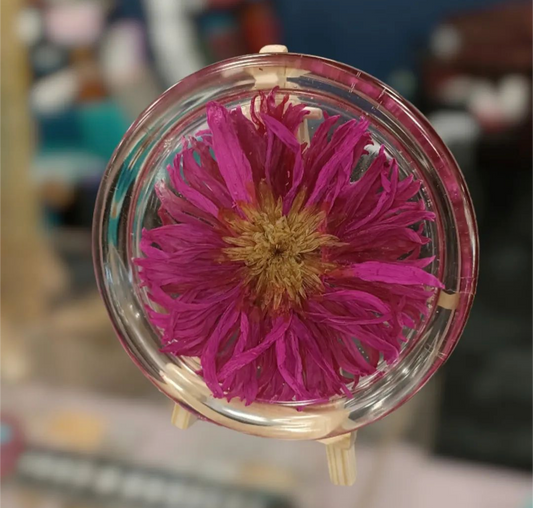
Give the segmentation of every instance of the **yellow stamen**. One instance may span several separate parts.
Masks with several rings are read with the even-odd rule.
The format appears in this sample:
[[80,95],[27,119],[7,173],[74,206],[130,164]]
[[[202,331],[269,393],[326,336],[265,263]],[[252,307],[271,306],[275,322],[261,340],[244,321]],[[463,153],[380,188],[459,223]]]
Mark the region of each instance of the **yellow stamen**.
[[325,219],[325,213],[313,208],[302,208],[304,194],[300,193],[296,198],[288,214],[283,215],[281,199],[275,200],[271,192],[266,186],[262,184],[260,193],[261,199],[257,205],[243,205],[244,219],[234,214],[228,218],[228,223],[235,236],[228,236],[223,239],[230,246],[222,250],[227,260],[245,263],[244,273],[245,283],[250,285],[259,305],[263,308],[270,308],[274,310],[284,309],[292,304],[299,306],[304,299],[311,294],[321,291],[322,287],[321,275],[334,268],[334,265],[323,260],[323,248],[340,244],[336,238],[319,230]]

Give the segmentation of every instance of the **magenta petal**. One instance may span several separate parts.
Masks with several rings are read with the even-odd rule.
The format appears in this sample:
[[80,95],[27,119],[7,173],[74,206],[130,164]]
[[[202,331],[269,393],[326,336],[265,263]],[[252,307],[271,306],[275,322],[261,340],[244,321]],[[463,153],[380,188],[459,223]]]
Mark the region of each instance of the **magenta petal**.
[[[294,316],[293,319],[293,326],[294,330],[298,335],[300,340],[308,352],[312,362],[308,367],[307,374],[308,378],[312,379],[313,375],[317,376],[316,366],[323,377],[324,376],[332,383],[337,385],[337,390],[340,389],[338,378],[338,373],[331,363],[326,362],[324,357],[319,348],[317,339],[311,331],[308,324],[303,322],[301,319]],[[315,364],[315,368],[312,367],[313,363]]]
[[254,182],[256,186],[265,178],[266,140],[257,131],[253,123],[245,117],[240,108],[237,108],[231,112],[233,122],[242,148],[249,161],[252,170]]
[[274,323],[272,329],[260,344],[254,348],[234,357],[225,365],[220,374],[221,379],[223,379],[237,369],[241,368],[254,360],[266,350],[272,346],[272,344],[285,334],[290,324],[290,319],[278,318]]
[[412,285],[421,284],[441,288],[445,287],[436,277],[415,266],[372,261],[356,264],[350,267],[349,273],[353,276],[366,281],[382,282],[392,284],[397,284]]
[[348,225],[355,221],[359,215],[359,210],[365,208],[365,204],[376,198],[371,191],[376,187],[376,183],[388,163],[384,147],[381,148],[377,156],[372,162],[370,166],[360,179],[349,185],[341,192],[344,199],[344,208],[338,211],[345,218],[344,222]]
[[300,143],[294,134],[284,125],[279,121],[274,118],[267,115],[262,115],[261,118],[264,123],[273,133],[279,140],[293,151],[296,152],[300,150]]
[[231,208],[232,204],[231,198],[225,185],[218,180],[209,170],[196,162],[194,155],[194,151],[191,147],[183,150],[183,173],[190,186],[193,187],[212,202],[218,207]]
[[302,357],[300,352],[299,341],[295,333],[291,332],[289,335],[289,344],[295,364],[294,365],[294,370],[296,382],[301,386],[304,386],[303,369]]
[[359,304],[385,314],[389,312],[389,307],[379,298],[369,293],[358,290],[336,290],[334,291],[329,291],[323,295],[324,299],[335,300],[342,302],[345,301],[355,301]]
[[285,340],[277,340],[275,344],[276,356],[280,374],[286,382],[298,396],[302,396],[302,387],[298,385],[295,378],[290,374],[289,369],[287,365],[287,346]]
[[205,212],[183,198],[176,196],[173,192],[169,190],[163,182],[156,185],[155,190],[156,194],[160,200],[162,209],[170,215],[175,221],[193,224],[197,224],[202,221],[212,223],[214,218],[211,214]]
[[218,207],[211,201],[195,189],[187,184],[183,179],[181,175],[181,168],[182,154],[177,154],[172,165],[168,165],[168,171],[170,175],[172,183],[177,192],[183,195],[184,198],[200,209],[216,217],[218,214]]
[[[294,134],[283,124],[274,118],[264,114],[261,118],[270,132],[276,137],[295,154],[295,160],[292,172],[292,181],[289,189],[283,201],[283,207],[284,213],[288,213],[302,181],[304,172],[303,162],[300,143]],[[272,169],[270,164],[268,167],[268,175]]]
[[201,362],[202,363],[203,375],[207,385],[209,386],[215,396],[222,397],[223,393],[221,388],[218,382],[216,370],[216,356],[220,344],[235,324],[238,318],[239,313],[236,309],[235,305],[228,307],[222,315],[214,331],[207,341],[207,345],[202,355]]
[[212,133],[212,139],[213,147],[220,172],[226,183],[228,189],[235,202],[249,202],[255,198],[255,194],[252,170],[249,162],[240,145],[239,140],[228,110],[221,105],[215,102],[210,102],[207,107],[207,121]]
[[[175,356],[200,357],[205,381],[215,397],[240,398],[244,403],[312,400],[325,402],[335,395],[352,396],[351,389],[361,377],[375,373],[381,361],[395,362],[408,336],[405,328],[416,329],[429,313],[429,303],[442,283],[424,269],[433,262],[433,257],[420,259],[423,246],[429,243],[427,222],[435,220],[435,214],[426,210],[419,194],[421,183],[410,177],[401,179],[396,161],[388,158],[383,147],[359,180],[351,183],[352,171],[371,140],[367,122],[346,122],[334,128],[339,118],[325,115],[307,147],[296,135],[306,114],[305,105],[292,105],[289,96],[276,89],[253,98],[249,121],[238,107],[232,110],[211,102],[207,108],[208,128],[187,140],[169,170],[170,185],[156,184],[161,225],[142,232],[140,247],[144,257],[135,260],[142,287],[152,304],[145,307],[150,322],[160,330],[162,350]],[[318,275],[324,287],[308,295],[299,307],[274,310],[260,306],[253,287],[246,279],[247,263],[227,259],[228,236],[239,236],[233,217],[251,218],[239,205],[245,203],[248,211],[266,204],[255,192],[266,187],[276,200],[281,200],[286,215],[299,193],[307,199],[302,212],[325,214],[317,229],[336,237],[340,241],[317,250],[316,255],[336,267]]]
[[[349,164],[349,172],[343,164],[347,158],[353,159],[353,151],[361,138],[367,129],[368,123],[363,121],[357,123],[355,119],[340,126],[335,133],[336,134],[342,130],[342,135],[338,137],[336,149],[332,156],[322,168],[319,173],[313,190],[308,200],[309,205],[317,203],[324,195],[328,186],[333,178],[341,177],[345,179],[347,173],[351,172],[352,167],[352,163]],[[340,170],[342,175],[337,175]]]
[[403,263],[418,267],[419,268],[424,268],[428,266],[435,260],[436,256],[429,256],[431,257],[417,259],[409,260],[405,260],[400,263],[404,264]]
[[310,140],[310,144],[304,153],[304,162],[306,169],[308,179],[313,185],[320,170],[327,160],[327,158],[331,156],[331,152],[327,150],[328,146],[328,136],[330,131],[340,118],[340,114],[335,116],[330,116],[321,123]]
[[[231,355],[229,359],[234,355],[238,355],[243,352],[248,343],[250,339],[250,325],[248,316],[245,312],[241,312],[240,323],[240,329],[239,336]],[[235,380],[237,373],[232,374],[234,375],[227,377],[223,385],[224,391],[228,391]],[[249,382],[252,380],[248,379],[256,376],[251,372],[247,380]]]

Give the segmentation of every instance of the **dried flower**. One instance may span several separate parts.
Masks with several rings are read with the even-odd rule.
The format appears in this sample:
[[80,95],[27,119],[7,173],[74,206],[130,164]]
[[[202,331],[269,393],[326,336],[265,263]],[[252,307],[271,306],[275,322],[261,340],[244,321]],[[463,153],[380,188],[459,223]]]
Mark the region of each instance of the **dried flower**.
[[276,91],[253,98],[249,120],[239,108],[229,110],[214,101],[207,106],[208,129],[187,141],[168,170],[170,183],[157,185],[162,226],[143,231],[141,247],[145,257],[137,260],[142,281],[154,306],[147,308],[151,322],[162,331],[163,351],[177,356],[200,357],[204,380],[216,397],[238,397],[249,403],[255,401],[327,400],[338,394],[352,395],[350,389],[361,377],[374,373],[381,359],[389,364],[397,359],[407,330],[417,327],[428,311],[428,301],[442,284],[424,269],[434,258],[420,259],[421,247],[430,240],[423,235],[424,222],[435,218],[416,197],[421,185],[411,177],[400,179],[397,163],[387,158],[383,147],[359,180],[351,181],[352,170],[371,141],[366,120],[350,121],[336,127],[340,117],[326,115],[307,146],[297,138],[306,114],[305,106],[290,104],[289,99]]

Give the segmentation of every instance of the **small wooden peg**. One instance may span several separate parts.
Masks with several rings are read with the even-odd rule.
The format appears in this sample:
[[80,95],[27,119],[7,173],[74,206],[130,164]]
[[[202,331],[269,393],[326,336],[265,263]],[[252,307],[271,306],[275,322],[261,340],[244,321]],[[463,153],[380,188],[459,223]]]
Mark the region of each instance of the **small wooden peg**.
[[438,298],[437,305],[445,309],[451,310],[455,310],[458,306],[460,299],[459,293],[448,293],[444,291],[441,291]]
[[197,417],[190,412],[185,409],[179,404],[175,404],[174,407],[171,418],[173,425],[182,430],[186,430],[192,426],[196,421]]
[[259,52],[262,53],[286,53],[288,52],[288,48],[286,46],[282,45],[272,44],[274,45],[267,45],[261,48]]
[[[277,86],[285,88],[287,84],[287,78],[292,77],[297,77],[306,74],[308,71],[294,70],[289,70],[285,67],[266,67],[257,69],[255,68],[249,71],[255,80],[254,89],[268,89]],[[308,114],[300,126],[298,132],[298,137],[302,143],[310,143],[310,136],[308,122],[309,119],[321,119],[323,114],[321,109],[314,107],[307,107]],[[264,46],[260,51],[261,54],[270,53],[287,53],[288,49],[286,46],[273,44]],[[250,114],[249,105],[244,105],[242,109],[244,115],[250,118]],[[295,95],[290,101],[294,105],[301,104]],[[293,84],[296,88],[298,86]]]
[[356,437],[356,431],[336,438],[328,439],[321,441],[326,447],[329,472],[332,483],[339,486],[350,486],[354,484],[357,476],[356,461],[356,457],[354,445]]
[[[261,90],[269,89],[278,86],[282,89],[286,87],[287,78],[295,78],[307,74],[309,71],[298,69],[288,69],[284,65],[280,66],[274,66],[254,67],[247,72],[254,78],[254,89]],[[287,53],[288,51],[287,47],[282,45],[268,45],[260,49],[260,54]]]

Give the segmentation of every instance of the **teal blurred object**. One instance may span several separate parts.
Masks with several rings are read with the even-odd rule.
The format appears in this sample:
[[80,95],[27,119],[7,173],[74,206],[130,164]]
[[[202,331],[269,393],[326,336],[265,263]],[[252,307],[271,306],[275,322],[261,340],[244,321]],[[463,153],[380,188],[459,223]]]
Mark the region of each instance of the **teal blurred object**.
[[79,116],[76,108],[72,107],[65,110],[56,112],[55,114],[36,114],[35,117],[39,142],[39,150],[49,152],[57,150],[72,149],[81,149],[82,145],[82,136],[79,125]]
[[12,426],[5,422],[1,422],[0,425],[0,444],[4,445],[5,444],[10,443],[13,437],[13,433]]
[[78,107],[79,128],[81,133],[83,148],[87,151],[108,161],[114,150],[119,143],[130,124],[126,116],[116,103],[110,100],[105,101],[87,103]]
[[[71,209],[58,211],[46,208],[44,215],[46,225],[50,228],[64,225],[67,213],[70,226],[74,222],[76,226],[86,227],[90,210],[91,217],[94,206],[91,181],[98,182],[105,167],[129,126],[130,121],[119,105],[112,100],[83,103],[56,118],[44,118],[41,122],[46,128],[42,129],[45,135],[41,137],[41,145],[33,164],[33,177],[37,182],[56,181],[75,189],[78,194],[77,202]],[[125,185],[119,187],[126,189],[129,187],[129,178],[135,175],[124,172]]]

